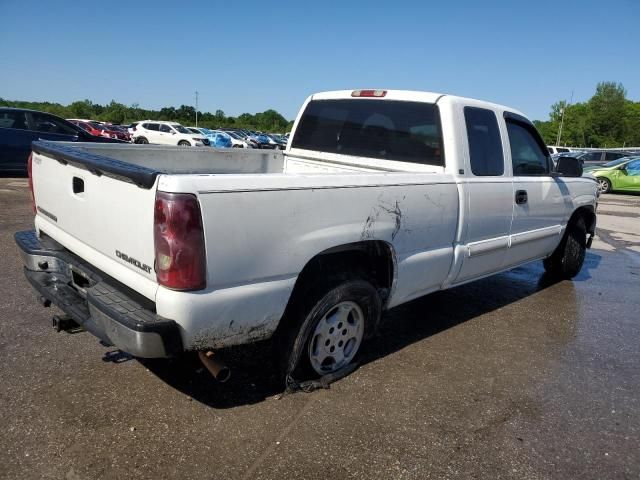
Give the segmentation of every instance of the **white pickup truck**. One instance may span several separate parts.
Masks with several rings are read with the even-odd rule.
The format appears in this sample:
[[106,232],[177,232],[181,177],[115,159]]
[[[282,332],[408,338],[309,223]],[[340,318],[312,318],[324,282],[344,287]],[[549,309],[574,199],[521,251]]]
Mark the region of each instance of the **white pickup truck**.
[[554,168],[540,135],[522,114],[507,107],[471,99],[433,93],[383,90],[321,92],[308,98],[301,109],[285,152],[202,149],[132,145],[72,144],[35,141],[29,165],[36,231],[17,232],[15,238],[25,262],[25,274],[45,305],[56,304],[71,319],[106,342],[138,357],[168,357],[187,351],[206,351],[275,337],[285,375],[325,376],[351,367],[365,340],[374,333],[383,311],[426,294],[465,283],[536,260],[543,260],[548,273],[568,279],[578,274],[596,228],[597,185],[593,179],[581,177],[582,167],[573,158],[565,158]]

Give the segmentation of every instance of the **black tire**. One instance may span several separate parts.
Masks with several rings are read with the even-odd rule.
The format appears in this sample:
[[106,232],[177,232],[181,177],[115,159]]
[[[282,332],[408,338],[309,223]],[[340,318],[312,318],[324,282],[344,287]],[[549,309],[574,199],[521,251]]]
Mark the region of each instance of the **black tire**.
[[560,244],[556,249],[551,256],[544,260],[543,264],[546,271],[552,276],[559,279],[571,279],[577,275],[580,271],[584,262],[586,254],[586,228],[584,219],[580,216],[569,223],[567,230]]
[[190,142],[189,142],[185,140],[182,140],[178,142],[178,146],[191,146]]
[[604,177],[597,177],[598,184],[598,188],[601,194],[607,193],[611,192],[611,188],[612,186],[610,180]]
[[147,144],[149,143],[147,139],[144,137],[138,137],[135,142],[137,144]]
[[[323,375],[312,366],[311,344],[314,340],[314,334],[320,322],[341,304],[355,304],[359,307],[363,317],[362,322],[363,331],[356,351],[349,354],[350,360],[334,369],[328,364],[325,374],[332,374],[356,362],[363,349],[363,344],[375,329],[381,316],[382,304],[379,294],[371,283],[358,279],[340,280],[315,289],[315,293],[308,291],[300,291],[297,298],[292,299],[292,303],[288,308],[274,343],[280,376],[290,388],[291,378],[297,383],[315,379]],[[334,341],[336,346],[341,338],[337,333],[343,330],[336,330]]]

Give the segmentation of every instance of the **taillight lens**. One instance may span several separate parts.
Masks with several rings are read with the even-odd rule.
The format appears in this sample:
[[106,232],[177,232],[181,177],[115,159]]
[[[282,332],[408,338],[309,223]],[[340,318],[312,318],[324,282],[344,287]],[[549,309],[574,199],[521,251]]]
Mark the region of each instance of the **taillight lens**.
[[385,97],[387,93],[387,90],[354,90],[351,94],[352,97]]
[[206,261],[202,220],[200,209],[196,196],[192,194],[157,192],[155,204],[154,223],[155,266],[158,283],[173,290],[195,290],[204,288],[206,284]]
[[32,158],[33,154],[31,153],[28,158],[27,164],[28,180],[28,184],[31,196],[31,200],[32,210],[35,215],[36,212],[36,207],[35,200],[33,183],[32,166]]

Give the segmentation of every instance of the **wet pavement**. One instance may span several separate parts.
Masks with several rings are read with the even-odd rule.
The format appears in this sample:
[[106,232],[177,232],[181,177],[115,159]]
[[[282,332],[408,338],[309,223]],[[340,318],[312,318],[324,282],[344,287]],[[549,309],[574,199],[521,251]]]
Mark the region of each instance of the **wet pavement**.
[[234,375],[229,383],[217,386],[192,357],[177,361],[138,361],[101,346],[90,334],[55,333],[49,324],[53,310],[39,307],[22,273],[12,232],[30,227],[32,222],[28,190],[24,179],[0,179],[0,249],[5,273],[0,289],[0,479],[212,478],[426,478],[603,479],[640,478],[640,196],[605,195],[599,206],[599,235],[580,275],[572,282],[549,283],[539,262],[458,288],[424,297],[386,313],[381,336],[370,344],[362,367],[327,390],[279,397],[264,344],[227,352]]

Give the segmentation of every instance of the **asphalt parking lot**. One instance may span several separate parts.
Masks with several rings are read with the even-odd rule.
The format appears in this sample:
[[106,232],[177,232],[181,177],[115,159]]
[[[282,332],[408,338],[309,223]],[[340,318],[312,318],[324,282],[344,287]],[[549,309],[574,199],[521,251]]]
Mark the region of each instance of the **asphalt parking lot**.
[[113,354],[88,333],[55,333],[49,323],[54,310],[39,307],[23,275],[12,233],[32,227],[31,205],[25,179],[4,178],[0,180],[0,248],[4,274],[0,290],[0,479],[42,479],[180,478],[187,479],[270,478],[515,478],[519,479],[574,478],[605,479],[640,478],[640,196],[604,195],[599,205],[598,234],[580,275],[572,282],[548,283],[540,262],[458,288],[424,297],[387,313],[380,338],[373,340],[359,369],[327,390],[279,397],[264,344],[228,353],[233,373],[231,382],[218,386],[194,360],[144,362]]

